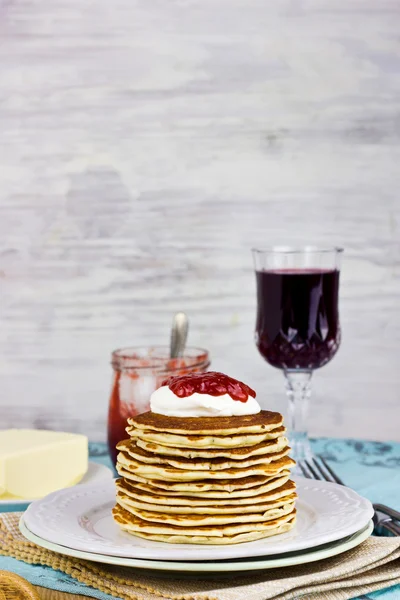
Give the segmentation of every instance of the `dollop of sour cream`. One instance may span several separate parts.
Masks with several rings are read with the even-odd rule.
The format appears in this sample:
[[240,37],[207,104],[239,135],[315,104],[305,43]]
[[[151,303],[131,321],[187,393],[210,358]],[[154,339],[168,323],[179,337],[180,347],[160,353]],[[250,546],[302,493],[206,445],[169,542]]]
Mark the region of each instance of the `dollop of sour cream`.
[[167,416],[182,417],[217,417],[226,416],[226,417],[256,414],[260,412],[261,408],[256,399],[249,395],[245,402],[235,400],[227,393],[219,396],[215,396],[205,393],[201,393],[195,392],[189,396],[179,397],[170,389],[168,385],[163,385],[152,393],[150,399],[150,407],[152,412]]

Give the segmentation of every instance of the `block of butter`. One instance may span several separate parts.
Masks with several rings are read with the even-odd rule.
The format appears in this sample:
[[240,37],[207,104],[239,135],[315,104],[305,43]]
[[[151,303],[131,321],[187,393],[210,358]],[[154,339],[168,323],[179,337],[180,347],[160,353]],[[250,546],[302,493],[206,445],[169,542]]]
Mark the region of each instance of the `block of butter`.
[[0,497],[13,497],[31,499],[40,498],[56,490],[78,483],[88,469],[88,439],[84,435],[43,430],[14,429],[0,431],[0,493]]

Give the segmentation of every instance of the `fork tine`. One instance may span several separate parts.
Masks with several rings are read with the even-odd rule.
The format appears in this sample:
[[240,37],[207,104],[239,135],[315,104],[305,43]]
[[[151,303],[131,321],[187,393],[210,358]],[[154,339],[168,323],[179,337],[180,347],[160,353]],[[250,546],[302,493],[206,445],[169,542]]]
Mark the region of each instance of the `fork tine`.
[[312,474],[312,478],[318,480],[324,479],[324,477],[321,477],[317,470],[312,466],[310,461],[308,460],[304,460],[304,462],[311,473]]
[[330,482],[334,482],[333,478],[331,476],[325,469],[319,461],[314,457],[312,457],[312,460],[315,467],[317,471],[321,476],[323,480]]
[[312,477],[306,467],[303,463],[302,459],[301,461],[297,461],[299,462],[297,463],[301,470],[303,475],[307,478],[312,479]]
[[335,482],[341,485],[345,485],[341,479],[337,476],[323,457],[319,455],[318,457],[319,459],[322,463],[327,472],[328,472]]
[[330,481],[330,479],[319,463],[314,456],[309,460],[311,460],[315,469],[322,479],[325,480]]

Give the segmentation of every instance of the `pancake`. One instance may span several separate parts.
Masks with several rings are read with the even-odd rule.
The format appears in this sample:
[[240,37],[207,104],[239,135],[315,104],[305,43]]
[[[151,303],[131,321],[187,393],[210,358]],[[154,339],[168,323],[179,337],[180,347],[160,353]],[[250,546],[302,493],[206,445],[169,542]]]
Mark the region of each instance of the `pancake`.
[[227,435],[251,433],[263,433],[273,430],[282,425],[283,420],[282,415],[276,412],[261,410],[259,413],[246,415],[227,417],[174,417],[162,415],[149,411],[128,419],[129,425],[142,430],[176,434],[213,435],[223,436]]
[[[189,518],[199,515],[205,516],[218,515],[224,517],[228,523],[235,520],[242,515],[256,514],[263,514],[266,518],[267,512],[269,516],[271,510],[278,510],[271,518],[279,516],[279,509],[290,504],[293,505],[297,495],[293,494],[279,498],[274,501],[263,503],[242,505],[220,504],[211,504],[204,506],[196,506],[192,505],[188,506],[178,505],[174,503],[166,504],[149,504],[132,498],[124,492],[118,491],[117,496],[117,501],[123,508],[144,519],[155,521],[160,520],[170,522],[174,522],[175,516],[180,516],[185,515]],[[159,513],[160,519],[145,516],[154,513]]]
[[226,512],[218,513],[213,513],[210,511],[200,513],[188,512],[184,513],[171,511],[167,513],[157,511],[147,510],[133,506],[133,502],[128,497],[117,494],[117,503],[131,514],[141,519],[152,523],[171,524],[182,526],[211,526],[218,527],[222,525],[242,523],[253,523],[264,522],[278,518],[292,512],[294,508],[294,498],[290,501],[282,501],[276,506],[267,508],[261,512],[242,512],[230,513]]
[[181,489],[171,488],[166,485],[163,487],[155,485],[149,485],[149,482],[145,480],[140,481],[132,478],[130,482],[127,476],[123,481],[128,485],[132,485],[142,493],[151,495],[157,497],[166,497],[168,501],[174,502],[177,497],[184,499],[188,497],[206,501],[218,499],[224,502],[236,500],[243,503],[250,502],[256,502],[259,497],[272,491],[283,489],[286,484],[290,484],[295,490],[295,483],[289,480],[290,473],[288,471],[280,473],[280,476],[270,479],[263,483],[259,483],[261,478],[247,478],[250,480],[256,479],[255,485],[249,480],[246,485],[238,486],[236,480],[231,480],[229,487],[224,488],[220,485],[212,483],[208,485],[204,484],[208,489],[199,490],[197,484],[178,484]]
[[229,545],[254,541],[284,533],[290,531],[295,525],[295,517],[287,522],[280,524],[263,531],[251,531],[244,533],[233,535],[225,535],[220,538],[216,537],[196,536],[198,535],[188,536],[180,534],[173,535],[169,534],[152,534],[136,531],[136,532],[129,530],[129,526],[120,524],[120,527],[129,533],[148,540],[165,543],[178,544]]
[[291,451],[288,446],[284,447],[281,451],[240,460],[229,459],[220,457],[208,459],[198,458],[170,457],[165,455],[159,456],[142,449],[133,441],[125,440],[117,445],[118,449],[127,454],[136,461],[148,464],[154,464],[161,465],[165,467],[171,466],[178,469],[189,470],[199,470],[203,471],[220,470],[234,468],[244,469],[259,464],[268,464],[277,460],[287,455]]
[[[249,476],[238,479],[223,479],[219,480],[205,479],[195,482],[188,481],[180,482],[155,479],[150,480],[130,472],[123,468],[117,463],[116,467],[119,475],[127,479],[141,483],[147,484],[148,489],[159,489],[171,491],[194,493],[210,491],[221,491],[229,493],[267,484],[276,479],[276,475],[270,477],[258,475],[256,476]],[[289,475],[288,471],[283,471],[279,474]]]
[[264,506],[278,500],[283,497],[294,497],[296,486],[293,481],[287,481],[282,485],[278,480],[279,489],[264,490],[256,496],[244,497],[233,497],[233,494],[227,494],[229,497],[229,503],[226,496],[221,498],[220,492],[217,498],[202,496],[187,496],[177,493],[173,496],[160,490],[156,493],[148,490],[139,484],[134,485],[122,479],[118,479],[116,483],[117,491],[122,493],[133,500],[135,500],[144,505],[153,507],[152,510],[165,510],[169,512],[164,506],[173,507],[177,512],[181,512],[181,507],[195,510],[199,507],[208,507],[219,508],[224,511],[228,511],[232,508],[243,510],[250,508],[254,510],[254,504],[260,504]]
[[281,426],[273,430],[258,434],[242,434],[218,436],[219,435],[180,435],[167,433],[163,433],[149,430],[142,430],[135,427],[127,427],[125,431],[133,438],[139,438],[145,441],[171,447],[197,448],[232,448],[254,446],[271,439],[276,439],[284,435],[286,431],[285,427]]
[[[262,522],[241,523],[229,524],[220,524],[217,526],[196,525],[196,526],[177,525],[166,523],[161,523],[146,521],[132,514],[117,504],[113,511],[113,515],[116,522],[125,530],[136,535],[156,540],[169,542],[174,541],[175,543],[236,543],[241,540],[233,541],[233,536],[244,534],[255,534],[260,537],[264,537],[289,530],[294,525],[296,510],[294,509],[289,513],[274,519]],[[153,537],[162,535],[163,539]],[[175,537],[175,540],[169,539],[171,535]],[[283,527],[286,525],[290,525],[290,527]],[[181,540],[178,542],[176,536]],[[198,539],[203,537],[204,541]]]
[[196,458],[215,458],[222,457],[238,459],[244,459],[259,455],[263,455],[271,453],[278,452],[288,445],[288,439],[282,436],[275,439],[267,440],[261,443],[247,447],[219,448],[198,448],[194,449],[181,447],[165,446],[157,443],[147,442],[136,436],[136,445],[150,453],[158,455],[177,456],[189,459]]
[[244,469],[231,468],[219,470],[186,470],[169,466],[149,464],[135,460],[126,453],[121,451],[117,457],[117,464],[122,466],[125,470],[151,480],[154,479],[161,479],[165,481],[200,481],[205,478],[212,479],[236,479],[251,476],[259,475],[264,476],[272,476],[277,474],[281,471],[289,469],[295,464],[293,460],[286,456],[278,459],[272,463],[257,464]]

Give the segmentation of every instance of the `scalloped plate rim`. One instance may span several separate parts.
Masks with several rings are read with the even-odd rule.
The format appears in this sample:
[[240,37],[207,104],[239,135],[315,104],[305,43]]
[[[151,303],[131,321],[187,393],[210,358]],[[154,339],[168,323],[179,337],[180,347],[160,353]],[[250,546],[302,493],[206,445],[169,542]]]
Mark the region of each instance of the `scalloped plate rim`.
[[114,482],[109,481],[61,490],[31,504],[26,511],[24,521],[31,532],[48,541],[81,551],[128,558],[163,560],[218,560],[277,554],[304,550],[339,540],[355,533],[365,526],[374,514],[371,503],[349,488],[328,482],[298,478],[298,522],[294,529],[286,533],[255,541],[231,545],[207,545],[171,544],[146,540],[121,531],[113,521],[110,510],[115,498]]

